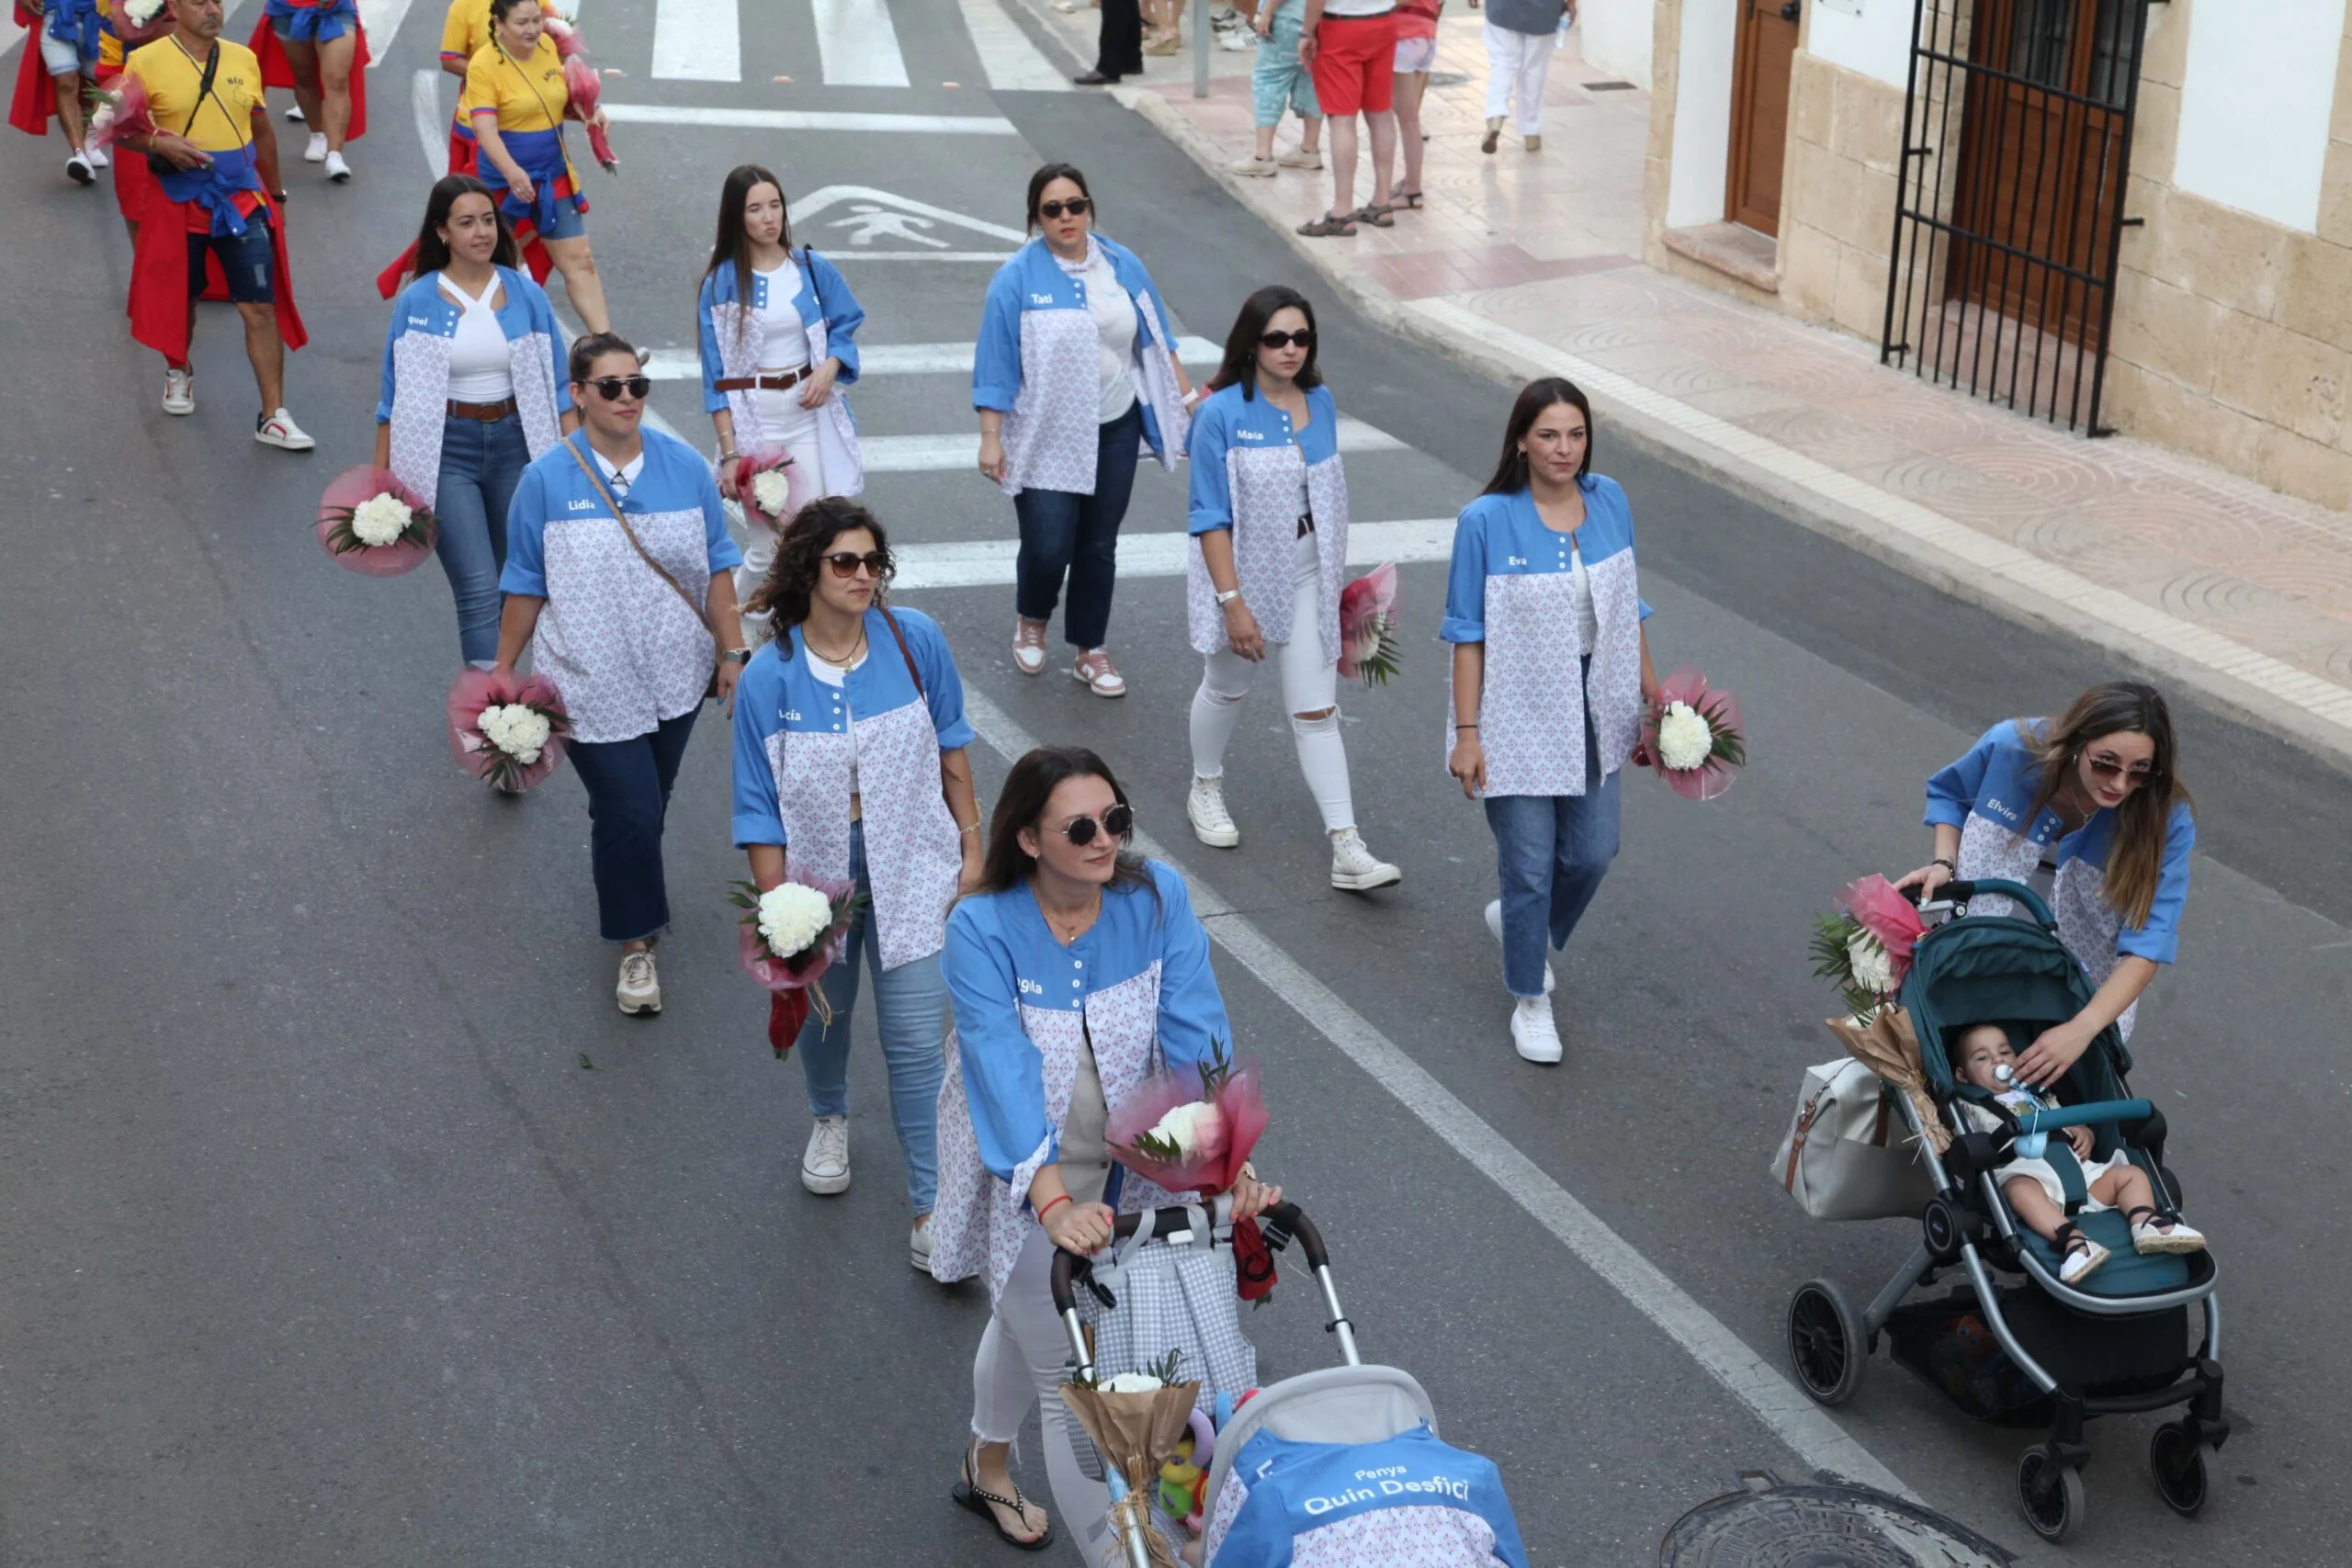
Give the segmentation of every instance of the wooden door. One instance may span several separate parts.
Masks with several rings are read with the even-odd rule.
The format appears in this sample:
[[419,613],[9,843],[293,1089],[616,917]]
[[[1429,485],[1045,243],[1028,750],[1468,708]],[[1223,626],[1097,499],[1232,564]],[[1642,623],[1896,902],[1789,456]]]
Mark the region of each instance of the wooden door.
[[2106,276],[2125,153],[2125,103],[2135,65],[2130,0],[1979,0],[1969,44],[1971,63],[1962,110],[1962,136],[1947,288],[1951,296],[2079,344],[2097,322],[2106,287],[2088,280]]
[[1726,218],[1767,235],[1777,236],[1790,103],[1792,67],[1799,36],[1802,0],[1739,0],[1736,49]]

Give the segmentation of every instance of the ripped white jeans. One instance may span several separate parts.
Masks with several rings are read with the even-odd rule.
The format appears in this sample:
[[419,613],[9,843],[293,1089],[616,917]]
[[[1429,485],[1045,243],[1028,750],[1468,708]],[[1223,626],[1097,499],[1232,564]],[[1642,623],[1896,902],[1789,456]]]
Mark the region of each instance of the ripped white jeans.
[[[1311,531],[1299,537],[1294,574],[1291,640],[1268,647],[1269,658],[1278,665],[1284,705],[1289,713],[1301,772],[1320,810],[1327,832],[1354,827],[1351,788],[1336,703],[1336,653],[1326,653],[1318,630],[1321,582],[1317,537]],[[1222,777],[1224,754],[1238,723],[1241,704],[1251,689],[1259,664],[1224,649],[1204,657],[1204,677],[1192,704],[1190,729],[1195,775],[1204,779]],[[1322,717],[1309,719],[1300,715],[1322,713]]]

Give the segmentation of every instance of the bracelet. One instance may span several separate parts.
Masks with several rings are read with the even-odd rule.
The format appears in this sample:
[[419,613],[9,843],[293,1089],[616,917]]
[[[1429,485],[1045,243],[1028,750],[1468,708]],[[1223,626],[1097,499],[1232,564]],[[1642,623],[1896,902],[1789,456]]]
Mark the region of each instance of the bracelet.
[[1476,731],[1480,727],[1475,722],[1464,724],[1457,724],[1453,728],[1458,732],[1464,729]]
[[1049,1201],[1037,1214],[1037,1220],[1042,1228],[1046,1216],[1055,1206],[1060,1203],[1072,1201],[1070,1195],[1066,1192]]
[[731,450],[721,450],[718,455],[720,460],[732,460],[738,457],[739,454]]
[[1957,873],[1957,866],[1953,860],[1943,857],[1938,857],[1930,861],[1930,864],[1943,866],[1956,876]]
[[959,836],[976,835],[980,831],[981,824],[977,819],[975,822],[961,829]]

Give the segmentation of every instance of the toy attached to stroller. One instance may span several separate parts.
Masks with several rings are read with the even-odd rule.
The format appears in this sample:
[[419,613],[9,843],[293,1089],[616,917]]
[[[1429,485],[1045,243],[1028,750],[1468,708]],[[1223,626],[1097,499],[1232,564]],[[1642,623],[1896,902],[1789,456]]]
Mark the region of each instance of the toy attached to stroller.
[[[1295,1561],[1373,1561],[1373,1546],[1419,1568],[1529,1568],[1512,1513],[1492,1461],[1439,1441],[1433,1407],[1417,1381],[1399,1369],[1361,1363],[1350,1321],[1341,1310],[1321,1234],[1295,1204],[1284,1201],[1260,1218],[1266,1243],[1278,1253],[1295,1236],[1321,1295],[1343,1363],[1253,1390],[1203,1390],[1214,1424],[1195,1418],[1190,1460],[1209,1460],[1191,1495],[1208,1506],[1198,1557],[1187,1550],[1184,1559],[1221,1568],[1285,1568]],[[1075,1283],[1086,1265],[1068,1253],[1058,1253],[1051,1269],[1051,1296],[1066,1327],[1080,1380],[1096,1378],[1095,1350],[1080,1311]],[[1209,1218],[1200,1208],[1177,1207],[1118,1217],[1116,1237],[1162,1237],[1174,1247],[1199,1245],[1192,1228]],[[1148,1568],[1156,1560],[1147,1529],[1122,1529],[1120,1542],[1128,1568]],[[1127,1491],[1115,1465],[1103,1467],[1114,1506]]]
[[[2018,1425],[2049,1425],[2049,1438],[2024,1450],[2016,1472],[2017,1496],[2029,1524],[2053,1542],[2077,1529],[2086,1512],[2080,1468],[2088,1457],[2086,1418],[2187,1405],[2184,1416],[2156,1428],[2149,1456],[2158,1493],[2177,1514],[2195,1515],[2208,1500],[2208,1458],[2230,1435],[2222,1409],[2221,1320],[2211,1253],[2142,1253],[2124,1213],[2082,1208],[2079,1177],[2066,1190],[2068,1219],[2113,1259],[2068,1284],[2062,1250],[2019,1223],[1993,1173],[2015,1157],[2019,1140],[2073,1126],[2092,1128],[2097,1160],[2120,1155],[2147,1174],[2162,1218],[2177,1218],[2180,1187],[2163,1161],[2166,1124],[2148,1100],[2128,1098],[2129,1054],[2116,1027],[2105,1028],[2054,1088],[2060,1110],[2018,1116],[1958,1075],[1944,1045],[1949,1030],[1993,1022],[2032,1032],[2075,1017],[2092,998],[2087,976],[2062,943],[2046,904],[2023,885],[1991,880],[1949,883],[1923,911],[1954,915],[1920,936],[1899,998],[1916,1031],[1926,1085],[1952,1139],[1939,1158],[1909,1098],[1894,1094],[1936,1189],[1921,1214],[1922,1240],[1900,1270],[1861,1314],[1834,1281],[1816,1278],[1794,1292],[1786,1324],[1797,1378],[1815,1400],[1835,1405],[1852,1399],[1882,1333],[1899,1359],[1972,1415]],[[1958,1266],[1968,1287],[1935,1301],[1902,1305],[1906,1294]],[[1958,918],[1977,894],[2014,899],[2017,914]],[[2201,1306],[2202,1343],[2188,1349],[2188,1307]],[[2023,1282],[1996,1285],[1996,1273]]]

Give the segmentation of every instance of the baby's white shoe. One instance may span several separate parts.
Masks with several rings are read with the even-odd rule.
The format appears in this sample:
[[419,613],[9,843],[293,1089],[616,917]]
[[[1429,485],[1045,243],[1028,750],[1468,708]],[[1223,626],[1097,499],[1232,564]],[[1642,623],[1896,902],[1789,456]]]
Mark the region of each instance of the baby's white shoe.
[[2075,1226],[2070,1224],[2061,1227],[2054,1241],[2064,1249],[2064,1258],[2059,1273],[2060,1282],[2070,1286],[2078,1283],[2100,1267],[2110,1256],[2109,1250],[2086,1235]]
[[2167,1224],[2154,1209],[2143,1207],[2132,1211],[2132,1234],[2135,1251],[2143,1255],[2188,1254],[2205,1250],[2206,1240],[2200,1232],[2177,1217]]

